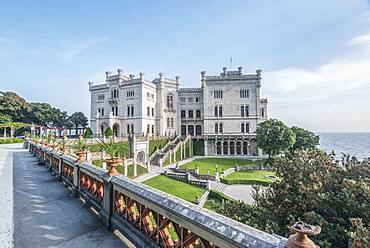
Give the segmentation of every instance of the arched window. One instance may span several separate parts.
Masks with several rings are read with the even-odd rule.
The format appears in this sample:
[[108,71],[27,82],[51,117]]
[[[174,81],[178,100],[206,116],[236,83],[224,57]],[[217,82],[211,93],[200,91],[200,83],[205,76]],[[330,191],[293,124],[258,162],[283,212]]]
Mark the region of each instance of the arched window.
[[229,147],[230,151],[230,155],[235,155],[235,143],[236,142],[232,141],[230,143],[230,149]]
[[219,109],[219,116],[222,117],[223,113],[222,106],[220,106]]
[[221,153],[221,141],[218,141],[216,144],[216,151],[217,155],[221,155],[222,151]]
[[216,105],[214,108],[214,115],[217,116],[218,116],[218,108]]
[[239,141],[237,141],[236,146],[236,154],[239,155],[241,154],[241,142]]
[[248,118],[249,114],[249,107],[247,106],[245,106],[245,116],[247,116]]
[[227,141],[224,141],[223,144],[223,154],[226,155],[228,154],[228,145]]
[[219,125],[219,133],[223,133],[223,125],[221,122]]
[[167,118],[167,127],[170,127],[170,118]]
[[173,96],[174,95],[170,94],[168,95],[167,96],[167,108],[169,109],[173,109]]
[[244,128],[244,123],[241,123],[241,133],[244,133],[245,129]]
[[248,133],[250,132],[249,123],[246,123],[245,126],[245,132]]
[[193,110],[189,110],[188,112],[188,116],[189,118],[193,118]]
[[215,133],[218,133],[218,123],[215,123]]
[[174,127],[174,120],[175,119],[171,118],[171,127]]
[[243,153],[244,155],[248,155],[248,142],[244,141],[246,142],[243,142]]
[[240,111],[241,109],[241,115],[243,118],[244,114],[244,106],[241,106]]

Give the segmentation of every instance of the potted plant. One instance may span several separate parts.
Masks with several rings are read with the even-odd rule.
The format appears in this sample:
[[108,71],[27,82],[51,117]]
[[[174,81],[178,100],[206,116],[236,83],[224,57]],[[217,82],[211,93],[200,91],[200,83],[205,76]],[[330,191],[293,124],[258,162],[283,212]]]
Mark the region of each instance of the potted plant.
[[64,154],[66,152],[67,144],[68,144],[66,134],[65,136],[64,134],[63,139],[61,139],[59,143],[60,147],[60,151]]
[[84,140],[82,136],[80,136],[77,141],[74,145],[75,154],[79,157],[78,158],[77,162],[83,162],[85,159],[85,155],[86,153],[85,148],[86,150],[86,145]]
[[103,160],[106,162],[107,166],[109,172],[108,172],[110,176],[116,175],[119,173],[116,168],[117,166],[123,162],[120,158],[119,155],[119,150],[120,148],[118,143],[115,143],[113,138],[111,136],[109,139],[109,142],[105,142],[102,138],[99,142],[102,150],[104,150],[109,157],[110,158]]

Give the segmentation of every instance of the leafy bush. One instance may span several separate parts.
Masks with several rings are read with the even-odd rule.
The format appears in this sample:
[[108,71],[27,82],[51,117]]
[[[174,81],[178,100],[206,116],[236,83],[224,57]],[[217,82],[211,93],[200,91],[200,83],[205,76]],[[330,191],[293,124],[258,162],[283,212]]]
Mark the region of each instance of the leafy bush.
[[88,127],[85,132],[84,137],[87,138],[92,138],[93,137],[93,133],[90,127]]
[[15,138],[6,138],[4,139],[0,139],[0,144],[9,144],[18,143],[22,143],[23,141],[23,139]]
[[113,136],[113,132],[111,128],[109,126],[105,131],[104,133],[106,137],[112,137]]

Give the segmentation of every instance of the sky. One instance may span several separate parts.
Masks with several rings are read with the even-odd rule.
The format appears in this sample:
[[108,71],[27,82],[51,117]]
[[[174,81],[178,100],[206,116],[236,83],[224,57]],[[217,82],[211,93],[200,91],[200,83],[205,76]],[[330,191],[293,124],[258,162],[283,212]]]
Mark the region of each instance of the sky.
[[230,57],[232,57],[231,69],[243,66],[244,73],[255,73],[255,69],[262,69],[262,96],[269,99],[268,112],[270,117],[280,119],[289,125],[297,125],[318,132],[370,132],[370,1],[361,0],[311,0],[307,1],[237,0],[137,1],[98,1],[90,0],[36,1],[2,0],[0,4],[0,91],[14,91],[31,102],[46,102],[70,113],[81,110],[89,117],[90,95],[87,82],[104,83],[105,71],[115,71],[120,67],[125,74],[144,72],[146,78],[151,80],[157,77],[159,72],[164,72],[166,77],[181,76],[181,87],[200,87],[200,71],[206,70],[208,75],[218,75],[224,66],[230,67]]

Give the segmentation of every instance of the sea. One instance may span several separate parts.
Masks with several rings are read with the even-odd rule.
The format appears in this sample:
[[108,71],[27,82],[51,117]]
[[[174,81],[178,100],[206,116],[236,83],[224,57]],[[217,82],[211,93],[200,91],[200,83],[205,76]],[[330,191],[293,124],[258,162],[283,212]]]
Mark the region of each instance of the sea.
[[370,157],[370,133],[355,133],[317,133],[320,137],[320,148],[321,148],[329,153],[335,151],[336,157],[340,158],[342,153],[348,154],[352,156],[355,156],[360,159]]

